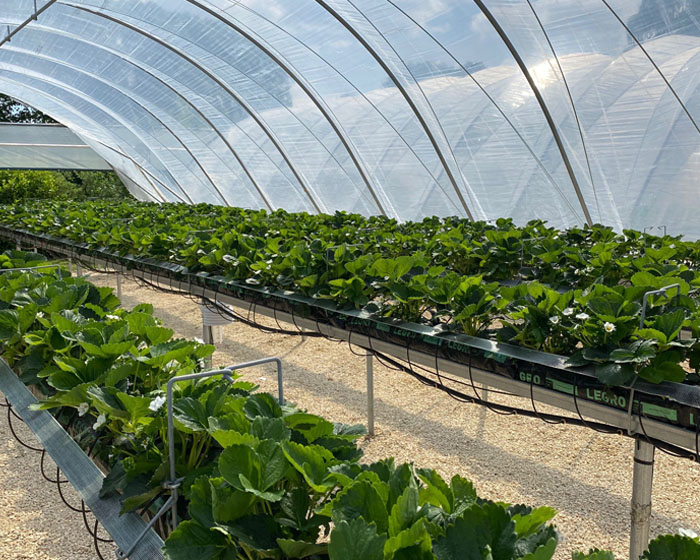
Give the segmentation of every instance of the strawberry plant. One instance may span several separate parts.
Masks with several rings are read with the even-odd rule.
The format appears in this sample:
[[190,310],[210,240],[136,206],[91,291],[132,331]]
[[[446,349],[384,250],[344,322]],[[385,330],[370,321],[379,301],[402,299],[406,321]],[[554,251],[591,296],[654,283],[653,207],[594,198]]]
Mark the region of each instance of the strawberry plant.
[[[620,234],[602,225],[558,231],[537,220],[520,227],[505,218],[489,224],[453,218],[427,218],[419,222],[400,223],[383,217],[365,217],[354,214],[314,215],[244,210],[206,205],[156,204],[124,201],[117,203],[81,203],[57,202],[2,207],[0,213],[5,227],[56,236],[88,248],[183,266],[191,273],[203,272],[252,286],[293,291],[308,297],[330,300],[338,307],[364,310],[400,320],[443,327],[448,330],[502,341],[569,357],[571,366],[591,366],[601,380],[610,385],[627,384],[638,378],[653,382],[700,380],[697,338],[700,333],[696,292],[699,285],[700,243],[669,236],[659,237],[629,230]],[[648,298],[645,325],[639,327],[645,293],[675,284],[680,285],[680,294],[672,299],[656,295]],[[656,323],[656,316],[676,312],[674,321]],[[680,320],[687,336],[682,340],[673,325]]]
[[[172,560],[199,558],[206,560],[279,558],[321,560],[449,560],[466,557],[511,560],[552,559],[560,537],[551,522],[555,510],[494,502],[480,498],[469,481],[457,475],[447,482],[435,470],[387,459],[370,464],[362,463],[357,441],[365,429],[331,422],[287,403],[282,407],[274,398],[235,376],[231,384],[208,379],[177,384],[174,397],[176,474],[183,480],[178,512],[180,523],[171,534],[164,530],[166,557]],[[213,347],[173,337],[173,331],[160,324],[147,304],[124,310],[110,288],[97,288],[84,279],[71,277],[57,266],[30,272],[0,273],[0,352],[26,383],[38,385],[47,396],[37,407],[56,411],[57,418],[72,429],[78,441],[110,467],[101,494],[119,494],[125,511],[160,509],[168,470],[164,387],[170,377],[199,371]],[[392,284],[413,272],[432,288],[431,304],[443,310],[462,305],[461,325],[477,334],[485,330],[491,308],[521,305],[522,319],[532,321],[538,311],[572,317],[571,297],[535,284],[509,290],[513,301],[496,302],[496,284],[423,269],[424,256],[381,263],[373,272],[384,273],[386,298],[396,297]],[[686,318],[683,309],[656,311],[637,333],[639,338],[627,348],[610,352],[616,362],[665,369],[673,360],[656,361],[658,357],[687,347],[676,338]],[[696,537],[667,535],[652,541],[643,560],[663,560],[696,557],[700,546]],[[601,301],[592,306],[608,318],[631,312],[615,290],[607,308]],[[34,254],[14,252],[0,256],[10,269],[31,262],[46,262]],[[574,560],[611,560],[612,554],[592,549],[587,555],[574,553]],[[343,265],[353,275],[370,265],[351,260]]]

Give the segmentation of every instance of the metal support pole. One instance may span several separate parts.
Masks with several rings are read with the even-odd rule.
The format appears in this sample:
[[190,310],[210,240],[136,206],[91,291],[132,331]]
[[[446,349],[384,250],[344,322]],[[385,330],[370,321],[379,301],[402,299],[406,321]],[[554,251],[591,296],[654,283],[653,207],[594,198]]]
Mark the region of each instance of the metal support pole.
[[[213,327],[209,325],[203,324],[203,332],[202,339],[205,344],[209,344],[214,345],[214,338]],[[213,361],[212,356],[210,356],[205,359],[208,368],[211,368]]]
[[83,277],[83,271],[82,266],[79,261],[76,261],[75,265],[76,269],[76,276],[79,277]]
[[[184,479],[177,479],[175,455],[173,390],[176,383],[193,380],[198,380],[216,376],[220,376],[225,380],[233,383],[232,372],[238,370],[272,363],[276,364],[279,385],[278,390],[279,405],[284,405],[283,384],[283,368],[281,360],[276,357],[270,357],[234,365],[223,369],[173,377],[168,380],[166,387],[167,415],[168,421],[167,431],[168,439],[168,455],[170,474],[170,480],[163,483],[164,487],[171,491],[170,506],[172,519],[171,524],[173,532],[177,527],[178,523],[177,511],[178,489]],[[167,501],[160,511],[159,516],[166,511]]]
[[638,560],[648,546],[650,527],[654,457],[655,447],[644,439],[639,436],[635,441],[633,481],[633,488],[631,508],[630,560]]
[[18,243],[17,241],[16,246],[16,250],[18,251],[22,251],[22,247],[19,241]]
[[122,281],[121,274],[117,273],[116,278],[116,294],[117,296],[121,301],[122,297]]
[[375,436],[374,417],[374,382],[373,359],[373,353],[366,353],[366,360],[367,384],[368,414],[368,432],[369,436]]

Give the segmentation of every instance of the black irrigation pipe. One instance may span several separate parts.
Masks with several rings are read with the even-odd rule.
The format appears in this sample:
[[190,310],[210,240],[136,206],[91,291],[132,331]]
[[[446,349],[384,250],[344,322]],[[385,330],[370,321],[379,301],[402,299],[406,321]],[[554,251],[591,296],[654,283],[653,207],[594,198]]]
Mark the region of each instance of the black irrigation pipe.
[[[630,437],[643,437],[651,444],[663,452],[674,457],[687,459],[696,462],[700,462],[700,422],[696,428],[696,448],[694,452],[648,436],[643,426],[642,413],[638,415],[642,435],[629,433],[610,425],[584,419],[579,410],[577,394],[575,389],[573,396],[578,417],[539,412],[534,403],[533,384],[530,393],[531,409],[490,402],[480,396],[471,375],[471,363],[469,364],[470,378],[469,383],[449,377],[439,372],[437,352],[435,361],[436,367],[435,372],[411,362],[409,349],[407,345],[407,365],[371,348],[367,351],[372,353],[382,365],[390,369],[407,373],[423,384],[441,390],[459,402],[480,405],[497,414],[504,415],[517,415],[538,419],[549,424],[567,424],[591,429],[599,433],[622,435]],[[256,302],[251,302],[247,318],[230,308],[208,298],[196,297],[187,292],[164,287],[133,275],[134,280],[150,288],[166,293],[183,296],[204,303],[212,310],[216,311],[222,316],[235,319],[253,328],[270,333],[300,336],[315,336],[342,343],[342,340],[336,340],[318,331],[302,331],[297,325],[297,330],[289,330],[262,325],[255,320],[255,312]],[[471,396],[445,384],[443,380],[471,388],[476,396]],[[365,354],[354,351],[351,344],[352,331],[347,341],[350,350],[354,355],[361,356]],[[512,396],[517,396],[505,391],[489,389],[490,393]],[[417,372],[415,367],[430,375],[437,377],[437,381]],[[274,320],[279,325],[275,308]]]
[[[539,412],[533,409],[527,409],[489,402],[463,393],[453,388],[440,383],[421,374],[394,359],[375,351],[375,355],[380,362],[387,362],[397,369],[409,374],[424,384],[441,390],[461,402],[478,404],[510,414],[549,420],[548,423],[567,424],[594,429],[600,433],[622,435],[633,438],[642,437],[648,442],[666,454],[679,458],[687,459],[696,462],[700,462],[700,426],[696,427],[696,448],[694,452],[649,436],[644,428],[642,419],[644,415],[638,414],[639,423],[642,430],[642,435],[635,433],[628,433],[616,427],[602,423],[584,420],[579,411],[578,417],[573,417]],[[575,393],[573,400],[577,401]]]

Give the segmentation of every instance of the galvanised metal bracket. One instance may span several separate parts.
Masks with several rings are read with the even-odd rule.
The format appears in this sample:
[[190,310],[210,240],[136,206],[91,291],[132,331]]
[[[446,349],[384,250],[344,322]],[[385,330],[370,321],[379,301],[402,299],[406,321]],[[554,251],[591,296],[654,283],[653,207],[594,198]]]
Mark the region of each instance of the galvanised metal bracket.
[[283,386],[283,368],[281,360],[275,356],[238,364],[220,369],[193,374],[173,377],[167,381],[166,393],[168,426],[167,431],[170,478],[162,483],[163,488],[170,491],[171,495],[162,506],[130,548],[125,551],[118,549],[116,553],[117,558],[121,560],[126,559],[137,547],[142,539],[161,517],[169,510],[171,511],[172,531],[176,529],[178,524],[177,511],[178,490],[184,478],[177,478],[175,459],[174,424],[173,390],[176,383],[187,381],[194,381],[219,376],[229,383],[235,382],[232,375],[234,371],[262,365],[269,363],[275,363],[277,367],[278,383],[278,400],[280,405],[284,405]]
[[675,288],[677,291],[676,297],[680,296],[681,292],[681,287],[679,283],[675,283],[662,288],[657,290],[653,290],[645,293],[643,297],[643,303],[641,315],[640,320],[640,329],[644,328],[644,322],[646,317],[646,313],[648,301],[648,297],[656,295],[666,295],[670,291]]

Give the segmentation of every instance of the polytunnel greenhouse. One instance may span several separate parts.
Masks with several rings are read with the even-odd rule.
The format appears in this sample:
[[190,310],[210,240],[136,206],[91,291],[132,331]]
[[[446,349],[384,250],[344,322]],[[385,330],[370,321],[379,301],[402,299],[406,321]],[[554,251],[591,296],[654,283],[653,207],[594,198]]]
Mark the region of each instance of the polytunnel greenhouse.
[[293,559],[326,560],[700,560],[700,510],[696,488],[700,470],[700,211],[700,2],[682,0],[4,0],[0,5],[0,388],[3,410],[0,426],[0,514],[9,524],[0,533],[0,554],[3,558],[224,560]]

